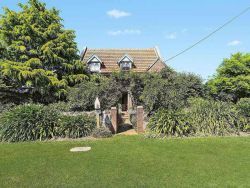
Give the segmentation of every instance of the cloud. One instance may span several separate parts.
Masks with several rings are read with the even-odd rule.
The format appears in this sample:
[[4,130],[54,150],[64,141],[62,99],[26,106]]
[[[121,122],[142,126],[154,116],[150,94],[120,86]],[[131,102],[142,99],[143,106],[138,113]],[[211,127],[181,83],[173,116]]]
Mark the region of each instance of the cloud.
[[141,33],[141,31],[137,29],[126,29],[124,30],[119,30],[113,31],[109,31],[108,34],[112,36],[125,35],[140,35]]
[[228,44],[226,45],[231,46],[236,46],[242,43],[240,42],[242,41],[236,40],[235,40],[228,42]]
[[112,10],[108,11],[107,12],[108,17],[109,16],[117,19],[123,17],[131,16],[131,13],[115,9]]
[[183,28],[181,32],[184,33],[188,32],[188,30],[189,29],[185,28],[184,29]]
[[177,38],[177,36],[176,31],[175,33],[171,33],[166,35],[165,38],[168,39],[172,40]]

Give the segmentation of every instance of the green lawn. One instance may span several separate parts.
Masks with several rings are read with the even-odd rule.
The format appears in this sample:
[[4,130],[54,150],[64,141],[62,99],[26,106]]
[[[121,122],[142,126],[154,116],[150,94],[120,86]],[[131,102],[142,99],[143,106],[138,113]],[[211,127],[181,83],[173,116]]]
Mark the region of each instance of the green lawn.
[[[9,144],[5,143],[0,143],[0,187],[92,187],[199,187],[250,187],[250,137],[199,138],[162,140],[146,139],[141,136],[118,136],[109,139],[86,141],[37,142]],[[69,149],[75,146],[91,146],[92,150],[86,153],[70,153]]]

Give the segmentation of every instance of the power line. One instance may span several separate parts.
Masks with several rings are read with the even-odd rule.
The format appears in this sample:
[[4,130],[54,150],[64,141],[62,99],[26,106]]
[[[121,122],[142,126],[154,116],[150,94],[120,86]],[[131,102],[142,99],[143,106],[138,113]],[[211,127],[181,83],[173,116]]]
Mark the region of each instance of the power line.
[[171,57],[166,60],[162,61],[165,62],[169,61],[186,52],[202,42],[210,37],[214,34],[216,33],[223,28],[238,18],[244,14],[248,11],[250,10],[250,7],[249,7],[245,9],[237,15],[235,16],[231,19],[222,25],[220,26],[212,32],[195,43],[187,48],[183,50],[175,55]]

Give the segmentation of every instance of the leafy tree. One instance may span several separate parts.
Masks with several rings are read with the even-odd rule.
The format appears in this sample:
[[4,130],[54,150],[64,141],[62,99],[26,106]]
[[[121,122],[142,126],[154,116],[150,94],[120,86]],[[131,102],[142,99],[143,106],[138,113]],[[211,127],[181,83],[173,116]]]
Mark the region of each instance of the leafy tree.
[[117,104],[122,96],[122,87],[120,83],[112,79],[108,78],[104,79],[102,79],[102,81],[98,83],[96,80],[84,81],[76,86],[76,87],[70,89],[68,97],[68,99],[70,106],[71,110],[75,111],[90,110],[94,110],[94,102],[97,96],[98,97],[99,97],[101,103],[101,107],[104,111],[104,109],[108,109]]
[[224,59],[222,64],[221,64],[217,70],[217,74],[212,79],[208,81],[207,85],[210,90],[211,94],[215,96],[220,98],[224,98],[226,97],[231,99],[234,101],[241,99],[239,98],[250,97],[250,53],[242,54],[244,53],[237,53],[232,55],[230,56],[232,57]]
[[241,98],[237,103],[236,105],[238,110],[239,110],[241,114],[249,118],[249,127],[250,125],[250,98]]
[[85,65],[79,61],[77,46],[74,40],[75,38],[75,33],[71,30],[65,30],[62,24],[62,19],[59,15],[59,11],[54,8],[50,9],[46,9],[46,5],[36,0],[29,0],[27,4],[18,4],[22,11],[16,12],[4,7],[4,13],[0,18],[0,59],[1,57],[0,65],[4,83],[20,93],[31,93],[33,100],[43,102],[49,102],[59,98],[65,97],[68,85],[71,86],[87,78],[85,74]]
[[160,72],[161,77],[164,79],[170,79],[176,76],[177,72],[173,69],[171,67],[167,66],[168,67],[163,68]]
[[144,89],[140,98],[143,102],[146,108],[150,113],[155,111],[160,108],[171,109],[178,109],[186,105],[188,98],[193,97],[204,96],[204,91],[203,86],[201,78],[193,74],[187,73],[177,73],[170,69],[166,69],[161,71],[161,75],[154,75],[153,77],[145,79],[145,85]]
[[175,109],[182,107],[186,104],[188,98],[192,97],[203,96],[204,92],[202,81],[199,76],[187,73],[178,73],[169,68],[161,70],[161,73],[151,73],[139,74],[126,72],[114,73],[109,77],[105,77],[100,75],[92,75],[89,81],[85,81],[70,90],[68,100],[72,110],[93,110],[94,106],[93,105],[96,97],[98,96],[100,100],[102,109],[108,109],[113,106],[117,105],[122,97],[123,93],[130,92],[132,99],[134,105],[144,105],[149,112],[153,112],[160,108]]
[[143,103],[141,99],[140,98],[141,94],[142,95],[145,85],[144,80],[147,74],[139,74],[133,73],[132,75],[131,73],[131,78],[130,82],[129,89],[128,89],[131,93],[132,100],[134,105],[139,106],[139,105],[143,105]]

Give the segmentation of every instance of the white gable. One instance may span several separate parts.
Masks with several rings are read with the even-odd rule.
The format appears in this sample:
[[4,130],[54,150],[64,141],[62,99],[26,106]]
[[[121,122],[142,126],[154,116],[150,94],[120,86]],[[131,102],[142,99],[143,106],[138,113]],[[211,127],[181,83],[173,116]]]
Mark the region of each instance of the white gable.
[[99,61],[95,56],[92,60],[91,58],[91,62],[99,62]]
[[101,63],[100,57],[99,59],[98,56],[94,55],[93,55],[88,59],[87,63],[89,64],[90,63]]
[[121,62],[131,62],[132,64],[133,60],[130,56],[129,57],[126,53],[118,62],[119,65]]
[[123,57],[125,58],[121,60],[123,61],[130,62],[131,61],[128,57]]

